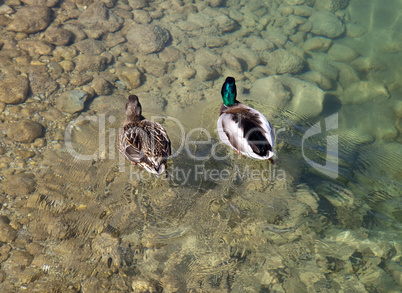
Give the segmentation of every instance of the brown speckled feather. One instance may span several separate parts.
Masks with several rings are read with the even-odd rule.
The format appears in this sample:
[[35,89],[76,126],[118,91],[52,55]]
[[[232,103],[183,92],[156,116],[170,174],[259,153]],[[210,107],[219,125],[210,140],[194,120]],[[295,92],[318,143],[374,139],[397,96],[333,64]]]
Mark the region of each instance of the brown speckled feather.
[[140,165],[148,171],[155,174],[161,174],[166,168],[167,157],[171,154],[171,147],[169,138],[164,128],[158,123],[146,120],[141,114],[141,107],[136,96],[130,96],[126,106],[126,112],[127,118],[120,132],[119,139],[119,151],[129,160],[136,164]]

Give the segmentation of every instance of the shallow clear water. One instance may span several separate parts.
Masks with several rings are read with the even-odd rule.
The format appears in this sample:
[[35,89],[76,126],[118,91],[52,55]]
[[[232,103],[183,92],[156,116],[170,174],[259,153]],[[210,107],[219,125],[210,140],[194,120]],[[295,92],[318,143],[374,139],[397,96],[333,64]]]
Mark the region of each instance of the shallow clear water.
[[[95,21],[92,13],[80,19],[82,13],[91,9],[91,1],[54,4],[50,23],[72,31],[75,37],[64,46],[55,44],[48,53],[42,47],[27,49],[22,41],[28,37],[52,43],[48,31],[25,34],[10,29],[10,20],[2,19],[1,78],[16,75],[29,76],[30,88],[25,101],[15,104],[4,102],[0,113],[1,201],[0,292],[399,292],[402,285],[401,121],[402,115],[399,56],[402,49],[400,32],[402,7],[400,1],[333,1],[281,1],[128,1],[106,2],[108,17],[90,27]],[[221,101],[220,88],[228,74],[237,78],[238,100],[262,112],[273,125],[276,133],[275,164],[241,157],[219,141],[216,126]],[[125,118],[124,105],[129,94],[138,94],[145,118],[161,123],[166,129],[172,142],[172,155],[168,161],[168,176],[157,177],[124,160],[117,150],[117,134]],[[152,54],[129,38],[130,30],[140,23],[157,25],[169,31],[171,40]],[[80,88],[90,95],[82,109],[68,115],[60,101],[60,93]],[[19,142],[12,133],[25,130],[16,127],[24,119],[40,122],[44,129],[43,137],[29,142]],[[99,56],[105,59],[102,69],[85,68],[84,56]],[[333,16],[344,29],[338,36],[328,36],[335,24],[320,25]],[[40,89],[38,75],[57,82],[57,90]],[[0,15],[12,19],[21,7],[10,2]],[[331,11],[317,22],[312,14]],[[79,42],[81,38],[97,40],[96,45]],[[118,31],[111,28],[120,16],[122,23]],[[67,48],[75,48],[77,56],[70,56]]]

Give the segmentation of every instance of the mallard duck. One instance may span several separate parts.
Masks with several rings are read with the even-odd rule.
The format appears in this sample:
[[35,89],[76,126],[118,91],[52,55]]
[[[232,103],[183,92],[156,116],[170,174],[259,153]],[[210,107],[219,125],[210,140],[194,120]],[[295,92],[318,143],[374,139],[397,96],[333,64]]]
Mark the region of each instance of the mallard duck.
[[251,158],[263,160],[269,159],[273,163],[274,130],[270,122],[258,111],[243,104],[235,99],[237,95],[235,80],[233,77],[227,77],[222,87],[221,91],[223,103],[220,109],[220,115],[217,124],[218,133],[221,141],[232,148],[238,153]]
[[119,151],[130,161],[134,164],[138,164],[149,172],[159,175],[163,173],[166,169],[166,164],[168,156],[171,154],[171,143],[166,131],[160,124],[146,120],[142,115],[142,108],[137,96],[135,95],[130,95],[125,107],[126,111],[126,119],[119,134]]

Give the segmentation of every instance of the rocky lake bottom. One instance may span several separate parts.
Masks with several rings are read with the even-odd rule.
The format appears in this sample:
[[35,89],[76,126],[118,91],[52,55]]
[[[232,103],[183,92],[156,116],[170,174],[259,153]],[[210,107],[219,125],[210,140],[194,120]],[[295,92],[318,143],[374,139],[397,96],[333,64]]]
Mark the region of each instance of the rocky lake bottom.
[[[118,0],[3,0],[0,7],[0,292],[363,292],[400,292],[402,287],[402,204],[401,200],[402,132],[401,68],[402,52],[402,4],[398,1],[350,0],[272,0],[266,1],[224,0]],[[276,130],[275,164],[240,157],[219,142],[216,127],[221,101],[220,89],[227,75],[236,78],[239,100],[263,113]],[[124,107],[130,93],[139,97],[145,117],[159,122],[166,128],[172,142],[173,155],[168,161],[169,177],[156,177],[126,162],[117,152],[117,134],[125,118]]]

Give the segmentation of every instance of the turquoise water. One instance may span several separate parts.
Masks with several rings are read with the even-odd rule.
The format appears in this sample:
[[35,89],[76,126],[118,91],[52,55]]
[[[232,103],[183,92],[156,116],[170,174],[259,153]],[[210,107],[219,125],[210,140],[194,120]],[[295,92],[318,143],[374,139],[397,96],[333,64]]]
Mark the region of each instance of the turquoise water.
[[[9,95],[0,94],[0,191],[1,195],[0,292],[400,292],[402,285],[401,121],[402,109],[399,62],[402,46],[400,1],[327,0],[243,1],[212,1],[122,1],[93,4],[89,1],[60,2],[43,1],[53,10],[43,27],[32,33],[19,21],[20,5],[11,1],[1,7],[1,86],[6,89],[5,77],[26,76],[29,86],[22,100],[11,102],[8,98],[18,96],[21,80],[7,88]],[[215,128],[221,102],[220,90],[226,76],[235,76],[239,100],[263,113],[273,125],[276,133],[275,164],[241,157],[220,142]],[[157,177],[126,161],[117,151],[117,135],[125,117],[124,105],[129,94],[136,94],[141,102],[144,116],[165,126],[172,143],[172,155],[168,161],[169,176]],[[20,123],[23,119],[41,123],[43,130],[35,134],[35,126]],[[55,26],[73,34],[63,44],[64,31],[50,32]],[[28,39],[42,42],[29,44]]]

